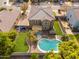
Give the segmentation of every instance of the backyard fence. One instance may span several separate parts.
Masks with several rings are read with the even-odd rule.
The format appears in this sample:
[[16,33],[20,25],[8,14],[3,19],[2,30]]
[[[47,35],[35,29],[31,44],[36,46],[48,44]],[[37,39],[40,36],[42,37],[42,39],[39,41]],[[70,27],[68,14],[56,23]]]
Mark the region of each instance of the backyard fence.
[[[13,53],[10,57],[10,59],[30,59],[30,58],[32,54],[33,53]],[[43,53],[35,53],[39,55],[38,59],[43,59],[43,58],[45,54]]]

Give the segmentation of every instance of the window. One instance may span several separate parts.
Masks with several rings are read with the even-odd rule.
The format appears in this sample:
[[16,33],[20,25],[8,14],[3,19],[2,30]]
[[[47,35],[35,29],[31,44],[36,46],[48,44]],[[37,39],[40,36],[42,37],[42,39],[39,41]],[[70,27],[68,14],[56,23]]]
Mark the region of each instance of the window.
[[72,16],[73,15],[70,15],[70,19]]
[[69,22],[69,17],[68,20]]

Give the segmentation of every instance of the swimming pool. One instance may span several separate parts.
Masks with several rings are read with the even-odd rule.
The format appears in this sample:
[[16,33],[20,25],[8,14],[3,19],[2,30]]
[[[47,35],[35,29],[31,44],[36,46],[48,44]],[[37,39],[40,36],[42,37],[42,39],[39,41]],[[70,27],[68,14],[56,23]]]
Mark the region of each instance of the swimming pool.
[[48,52],[52,50],[55,52],[53,53],[58,53],[58,44],[61,42],[59,40],[53,39],[42,38],[42,39],[38,41],[38,45],[37,46],[40,51],[44,53]]

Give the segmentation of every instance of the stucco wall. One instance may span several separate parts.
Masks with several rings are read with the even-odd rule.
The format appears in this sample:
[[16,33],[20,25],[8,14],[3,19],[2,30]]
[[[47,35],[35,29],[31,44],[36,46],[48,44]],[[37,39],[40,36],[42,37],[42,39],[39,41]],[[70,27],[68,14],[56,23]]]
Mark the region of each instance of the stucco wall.
[[68,12],[67,10],[67,16],[66,14],[67,18],[68,19],[69,19],[70,26],[71,25],[73,26],[71,27],[76,27],[77,19],[73,10],[69,10]]

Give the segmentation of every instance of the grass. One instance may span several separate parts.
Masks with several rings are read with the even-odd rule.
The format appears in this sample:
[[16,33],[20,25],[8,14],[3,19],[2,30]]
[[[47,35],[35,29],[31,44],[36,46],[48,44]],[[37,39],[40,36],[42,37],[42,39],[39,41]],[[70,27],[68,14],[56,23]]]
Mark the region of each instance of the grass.
[[54,22],[54,31],[55,31],[57,35],[63,35],[63,33],[61,29],[57,20],[55,21]]
[[27,52],[27,51],[29,48],[27,44],[25,44],[26,38],[26,34],[28,33],[24,32],[26,33],[22,32],[20,33],[19,33],[15,41],[16,46],[15,47],[15,51],[18,52]]

